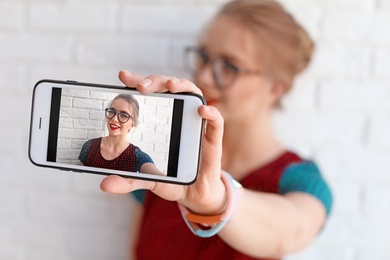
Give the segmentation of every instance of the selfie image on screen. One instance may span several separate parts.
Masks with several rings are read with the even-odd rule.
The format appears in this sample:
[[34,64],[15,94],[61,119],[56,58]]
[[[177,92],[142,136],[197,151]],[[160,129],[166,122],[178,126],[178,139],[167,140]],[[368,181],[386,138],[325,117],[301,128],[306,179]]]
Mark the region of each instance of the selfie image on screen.
[[[150,159],[162,174],[176,177],[175,166],[178,160],[177,148],[180,141],[180,129],[176,126],[181,124],[175,121],[181,121],[181,109],[184,101],[170,98],[166,98],[127,94],[119,98],[129,103],[137,101],[139,109],[138,113],[133,109],[127,113],[123,111],[115,111],[111,106],[120,93],[90,90],[53,88],[51,120],[56,123],[51,123],[48,142],[55,143],[55,151],[48,149],[48,161],[70,164],[85,164],[86,160],[95,160],[97,166],[92,167],[110,168],[105,165],[116,158],[106,158],[97,156],[100,152],[100,143],[103,137],[110,135],[109,127],[112,135],[117,132],[114,125],[110,125],[110,118],[115,117],[114,121],[120,126],[119,121],[125,123],[130,120],[138,121],[136,125],[131,128],[126,134],[126,139],[132,148],[124,151],[131,155],[125,162],[118,162],[132,165],[132,156],[136,154],[141,158],[147,157],[146,161]],[[58,113],[58,122],[54,119]],[[128,171],[136,171],[130,167]],[[53,125],[57,125],[57,132]],[[102,163],[99,158],[104,158]]]

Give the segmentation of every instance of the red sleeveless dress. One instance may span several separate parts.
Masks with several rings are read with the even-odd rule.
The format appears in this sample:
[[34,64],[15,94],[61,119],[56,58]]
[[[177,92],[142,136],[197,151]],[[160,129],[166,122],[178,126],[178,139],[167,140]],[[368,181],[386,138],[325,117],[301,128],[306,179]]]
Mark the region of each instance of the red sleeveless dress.
[[[167,259],[171,260],[178,259],[210,260],[214,259],[218,260],[237,259],[256,259],[241,253],[232,248],[228,245],[217,235],[210,238],[202,238],[193,234],[186,225],[181,215],[176,202],[167,201],[162,199],[150,192],[147,192],[144,204],[144,215],[136,248],[136,253],[137,259]],[[285,168],[293,163],[298,163],[303,160],[295,154],[290,152],[286,152],[276,160],[258,169],[247,175],[244,179],[239,181],[245,188],[253,190],[271,193],[278,193],[279,180]]]
[[125,151],[116,158],[112,160],[107,160],[102,157],[100,147],[101,142],[102,138],[95,138],[97,139],[92,139],[90,145],[88,154],[85,165],[95,167],[109,169],[126,171],[137,172],[137,162],[135,150],[137,147],[131,144],[127,147]]

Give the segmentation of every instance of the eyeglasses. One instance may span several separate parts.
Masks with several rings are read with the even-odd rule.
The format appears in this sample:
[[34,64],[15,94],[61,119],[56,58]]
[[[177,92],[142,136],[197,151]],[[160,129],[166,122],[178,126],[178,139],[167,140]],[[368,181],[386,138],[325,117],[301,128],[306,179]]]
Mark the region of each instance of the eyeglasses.
[[119,112],[117,111],[113,108],[106,108],[105,110],[105,114],[106,118],[111,119],[117,116],[118,121],[121,123],[125,123],[129,121],[129,119],[132,119],[132,116],[124,112]]
[[240,68],[236,66],[223,57],[212,59],[210,57],[205,51],[200,48],[196,47],[187,47],[185,50],[185,67],[186,71],[190,73],[195,77],[200,71],[204,69],[207,64],[210,64],[212,70],[212,74],[216,84],[220,89],[224,89],[232,84],[239,74],[261,74],[260,71],[251,70]]

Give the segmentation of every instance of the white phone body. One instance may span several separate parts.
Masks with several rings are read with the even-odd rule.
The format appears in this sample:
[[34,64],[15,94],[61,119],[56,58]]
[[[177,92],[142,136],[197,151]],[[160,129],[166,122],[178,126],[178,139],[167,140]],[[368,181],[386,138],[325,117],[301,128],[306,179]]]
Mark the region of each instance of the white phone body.
[[[203,133],[204,121],[197,113],[197,108],[205,103],[203,97],[190,93],[153,93],[145,96],[134,89],[116,86],[71,81],[41,80],[34,87],[32,104],[29,147],[29,157],[32,163],[38,166],[56,168],[62,170],[108,175],[112,174],[139,179],[189,185],[197,180],[200,161],[201,143]],[[131,94],[138,100],[140,107],[139,115],[140,121],[137,127],[131,130],[127,139],[130,143],[134,144],[153,159],[155,166],[165,174],[156,174],[107,169],[82,165],[78,158],[82,145],[88,140],[105,136],[106,120],[104,110],[108,105],[111,99],[119,93]]]

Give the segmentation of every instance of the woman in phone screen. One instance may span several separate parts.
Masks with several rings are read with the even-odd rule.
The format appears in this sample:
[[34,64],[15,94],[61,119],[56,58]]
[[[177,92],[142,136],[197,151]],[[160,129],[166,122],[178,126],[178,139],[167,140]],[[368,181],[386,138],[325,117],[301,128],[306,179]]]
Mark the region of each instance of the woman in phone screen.
[[[207,122],[202,146],[201,165],[197,182],[189,186],[183,186],[121,178],[117,176],[109,176],[102,181],[101,189],[108,192],[121,193],[145,189],[144,196],[139,196],[139,206],[133,208],[132,219],[140,227],[132,230],[137,233],[132,253],[139,259],[279,259],[308,245],[324,227],[332,205],[331,191],[315,163],[284,147],[277,139],[273,131],[271,121],[273,109],[279,106],[281,97],[289,91],[296,75],[305,69],[311,58],[313,43],[307,33],[281,5],[272,0],[238,0],[226,3],[204,30],[197,45],[186,49],[188,67],[194,75],[194,83],[188,80],[158,75],[144,77],[125,71],[119,72],[119,77],[125,85],[135,87],[142,93],[162,91],[199,93],[204,95],[208,105],[199,107],[198,112]],[[224,171],[229,172],[237,182],[233,181]],[[140,218],[135,218],[138,211]],[[243,185],[242,190],[237,183]]]
[[80,162],[86,166],[126,171],[159,174],[163,174],[155,166],[150,156],[137,147],[127,141],[127,135],[133,127],[137,126],[139,115],[139,106],[138,102],[132,95],[126,94],[119,94],[110,102],[109,107],[105,109],[106,123],[108,131],[108,136],[92,139],[85,142],[81,150],[79,157]]

